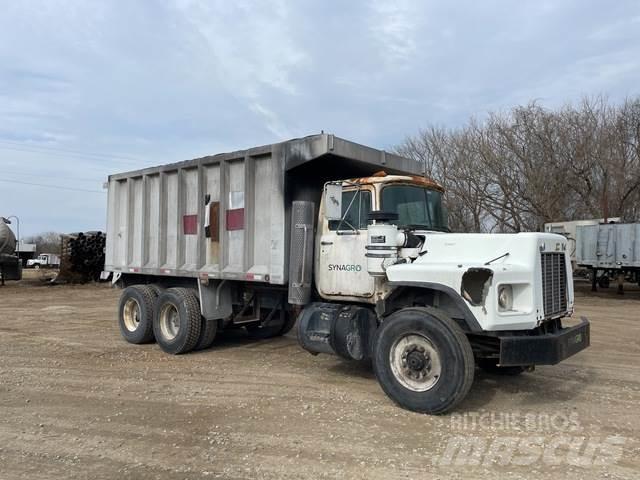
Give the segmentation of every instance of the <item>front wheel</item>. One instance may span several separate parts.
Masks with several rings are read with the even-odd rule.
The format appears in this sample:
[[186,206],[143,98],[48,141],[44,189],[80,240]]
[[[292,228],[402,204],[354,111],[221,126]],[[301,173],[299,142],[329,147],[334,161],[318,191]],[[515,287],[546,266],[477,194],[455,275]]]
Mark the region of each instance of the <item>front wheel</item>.
[[436,414],[444,413],[454,408],[467,394],[473,381],[474,373],[474,362],[472,349],[464,333],[456,323],[443,313],[431,308],[415,307],[398,311],[385,320],[376,333],[374,349],[374,371],[382,388],[388,396],[403,408],[421,413]]

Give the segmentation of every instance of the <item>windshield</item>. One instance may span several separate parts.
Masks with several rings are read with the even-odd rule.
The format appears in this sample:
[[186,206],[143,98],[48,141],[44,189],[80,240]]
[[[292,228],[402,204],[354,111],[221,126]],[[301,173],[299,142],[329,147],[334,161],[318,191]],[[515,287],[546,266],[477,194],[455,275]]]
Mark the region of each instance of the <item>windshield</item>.
[[448,231],[447,219],[443,209],[441,192],[415,185],[390,185],[383,188],[381,200],[382,210],[386,211],[395,212],[399,215],[398,227],[422,228],[443,231]]

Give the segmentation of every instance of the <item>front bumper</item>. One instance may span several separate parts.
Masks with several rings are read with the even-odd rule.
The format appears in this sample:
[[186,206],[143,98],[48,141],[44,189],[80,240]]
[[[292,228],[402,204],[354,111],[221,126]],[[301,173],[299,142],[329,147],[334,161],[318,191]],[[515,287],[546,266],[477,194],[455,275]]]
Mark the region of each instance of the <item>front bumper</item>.
[[526,365],[554,365],[590,346],[590,325],[587,319],[582,316],[580,324],[571,327],[563,328],[553,333],[528,336],[510,336],[500,337],[500,355],[499,365],[503,366]]

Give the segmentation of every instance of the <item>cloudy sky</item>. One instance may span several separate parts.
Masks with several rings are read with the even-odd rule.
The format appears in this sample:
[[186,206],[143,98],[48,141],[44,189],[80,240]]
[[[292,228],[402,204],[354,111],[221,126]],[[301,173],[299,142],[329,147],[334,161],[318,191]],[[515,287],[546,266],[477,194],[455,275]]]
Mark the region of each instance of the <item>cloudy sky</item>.
[[390,148],[420,128],[432,124],[454,127],[473,117],[536,100],[550,108],[586,95],[604,94],[613,101],[640,94],[640,1],[533,0],[529,1],[312,1],[182,0],[98,1],[4,0],[0,13],[0,215],[19,215],[23,236],[51,229],[64,232],[104,228],[106,195],[102,187],[107,174],[262,144],[324,131],[380,148]]

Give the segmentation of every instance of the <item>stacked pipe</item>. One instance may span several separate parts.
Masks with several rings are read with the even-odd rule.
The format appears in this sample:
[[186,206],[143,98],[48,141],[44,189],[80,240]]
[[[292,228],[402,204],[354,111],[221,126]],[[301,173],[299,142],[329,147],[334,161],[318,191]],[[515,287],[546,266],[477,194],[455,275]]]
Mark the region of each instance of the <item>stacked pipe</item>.
[[81,232],[62,236],[61,261],[60,272],[56,280],[72,283],[86,283],[92,281],[98,281],[103,270],[105,258],[105,246],[106,236],[101,232]]

